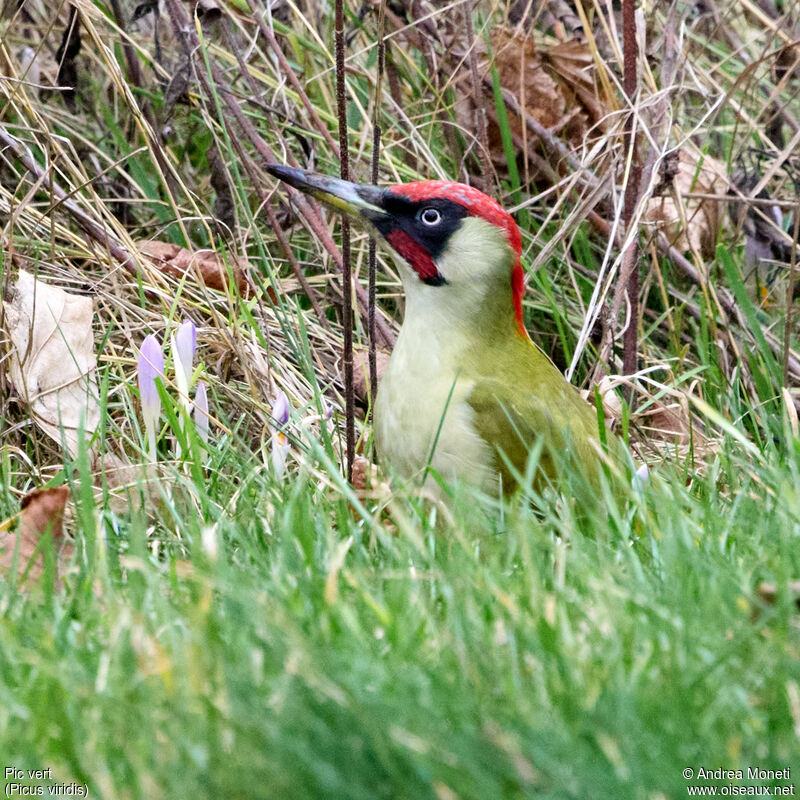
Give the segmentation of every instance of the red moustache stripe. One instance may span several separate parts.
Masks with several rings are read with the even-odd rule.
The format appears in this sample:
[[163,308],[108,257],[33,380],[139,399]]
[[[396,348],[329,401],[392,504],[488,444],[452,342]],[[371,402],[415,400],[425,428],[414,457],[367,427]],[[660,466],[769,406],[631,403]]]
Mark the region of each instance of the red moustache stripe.
[[391,246],[417,273],[422,281],[434,278],[439,274],[437,268],[429,252],[408,234],[400,229],[395,229],[388,233],[385,238]]

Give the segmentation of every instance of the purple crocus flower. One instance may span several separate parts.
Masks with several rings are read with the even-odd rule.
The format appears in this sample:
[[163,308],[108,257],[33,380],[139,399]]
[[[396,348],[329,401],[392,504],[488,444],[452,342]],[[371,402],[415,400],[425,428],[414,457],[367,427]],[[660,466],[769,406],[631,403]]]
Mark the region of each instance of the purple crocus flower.
[[208,443],[209,433],[209,410],[206,386],[203,381],[198,381],[195,393],[193,413],[195,428],[199,437],[206,443]]
[[156,379],[164,376],[164,358],[162,349],[155,336],[151,334],[143,340],[138,359],[138,382],[142,407],[142,414],[148,438],[151,458],[155,461],[156,455],[155,436],[157,424],[161,408],[161,402],[156,384]]
[[279,391],[274,402],[271,417],[276,428],[272,435],[272,465],[276,477],[281,478],[284,473],[290,445],[286,436],[282,429],[289,423],[290,409],[288,398],[283,391]]
[[290,408],[288,399],[286,395],[283,391],[279,391],[274,402],[271,416],[276,426],[280,428],[284,426],[288,423],[290,414]]
[[181,401],[188,410],[189,403],[188,394],[192,373],[192,365],[197,343],[197,328],[191,320],[185,320],[179,327],[172,339],[172,347],[176,384],[181,396]]

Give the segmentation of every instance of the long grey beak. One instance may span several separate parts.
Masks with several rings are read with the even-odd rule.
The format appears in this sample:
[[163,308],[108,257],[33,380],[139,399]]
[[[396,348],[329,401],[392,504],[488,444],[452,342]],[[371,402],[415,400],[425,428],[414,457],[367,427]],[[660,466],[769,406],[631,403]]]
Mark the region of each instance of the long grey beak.
[[386,217],[387,213],[383,205],[385,194],[384,190],[368,184],[357,184],[308,171],[280,165],[267,165],[267,169],[272,175],[293,187],[311,196],[352,216],[360,216],[373,222]]

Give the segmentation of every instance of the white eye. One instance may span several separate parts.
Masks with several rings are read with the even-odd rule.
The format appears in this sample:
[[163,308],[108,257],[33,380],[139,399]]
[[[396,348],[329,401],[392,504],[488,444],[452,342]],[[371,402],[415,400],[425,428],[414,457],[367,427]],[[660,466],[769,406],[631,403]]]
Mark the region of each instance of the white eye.
[[438,224],[441,220],[441,214],[436,208],[429,207],[422,210],[420,214],[420,218],[425,225],[433,226]]

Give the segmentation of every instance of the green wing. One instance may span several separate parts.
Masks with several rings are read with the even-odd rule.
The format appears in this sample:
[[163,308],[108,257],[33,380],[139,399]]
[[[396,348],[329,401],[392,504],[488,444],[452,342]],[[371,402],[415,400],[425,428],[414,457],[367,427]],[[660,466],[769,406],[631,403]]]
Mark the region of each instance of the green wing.
[[492,364],[491,374],[477,375],[468,402],[475,415],[474,422],[478,433],[497,453],[496,464],[506,486],[513,486],[515,481],[506,463],[506,458],[520,474],[524,475],[531,447],[541,438],[544,443],[539,467],[545,474],[555,478],[555,465],[568,456],[574,457],[591,478],[599,471],[599,461],[593,440],[599,440],[597,417],[593,409],[541,351],[532,344],[522,359],[507,362],[499,361]]

